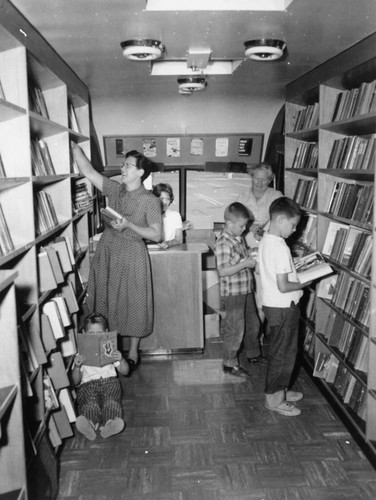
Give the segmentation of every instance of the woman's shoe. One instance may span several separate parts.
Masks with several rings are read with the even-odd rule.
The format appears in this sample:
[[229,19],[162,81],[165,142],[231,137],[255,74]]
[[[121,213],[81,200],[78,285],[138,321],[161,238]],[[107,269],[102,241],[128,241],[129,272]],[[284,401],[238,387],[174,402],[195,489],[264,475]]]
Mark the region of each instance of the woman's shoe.
[[136,370],[140,363],[140,360],[137,361],[137,362],[132,359],[127,358],[129,359],[125,360],[127,361],[129,367],[129,371],[128,376],[129,376]]

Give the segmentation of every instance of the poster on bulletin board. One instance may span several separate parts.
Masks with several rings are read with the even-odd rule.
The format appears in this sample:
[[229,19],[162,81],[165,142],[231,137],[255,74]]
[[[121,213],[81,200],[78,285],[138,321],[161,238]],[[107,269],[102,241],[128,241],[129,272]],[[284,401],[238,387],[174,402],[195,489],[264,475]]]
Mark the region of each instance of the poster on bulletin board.
[[264,133],[243,133],[241,134],[208,134],[176,135],[132,136],[118,135],[104,136],[105,163],[108,168],[118,167],[122,164],[125,155],[128,151],[137,150],[157,163],[168,166],[188,166],[193,165],[197,166],[204,165],[208,162],[244,162],[248,165],[252,165],[261,161],[263,148]]

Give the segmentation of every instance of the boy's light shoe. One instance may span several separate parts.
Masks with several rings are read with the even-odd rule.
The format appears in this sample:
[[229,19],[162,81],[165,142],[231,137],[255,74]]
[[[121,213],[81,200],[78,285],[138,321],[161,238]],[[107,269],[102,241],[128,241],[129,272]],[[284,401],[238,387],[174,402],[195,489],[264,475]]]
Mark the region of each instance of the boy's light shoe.
[[284,416],[297,416],[301,414],[301,410],[297,408],[291,403],[287,401],[282,401],[279,405],[274,407],[270,407],[266,405],[264,406],[269,410],[274,411]]
[[285,398],[287,402],[296,402],[301,400],[302,398],[303,400],[303,393],[298,391],[294,391],[288,390],[287,389]]
[[77,417],[76,422],[76,427],[78,431],[84,435],[87,439],[92,441],[96,439],[96,433],[93,426],[89,420],[83,415],[81,415]]
[[100,433],[102,437],[103,438],[107,438],[111,436],[119,433],[123,430],[125,425],[124,421],[120,417],[116,417],[116,418],[107,421],[105,425],[101,430]]

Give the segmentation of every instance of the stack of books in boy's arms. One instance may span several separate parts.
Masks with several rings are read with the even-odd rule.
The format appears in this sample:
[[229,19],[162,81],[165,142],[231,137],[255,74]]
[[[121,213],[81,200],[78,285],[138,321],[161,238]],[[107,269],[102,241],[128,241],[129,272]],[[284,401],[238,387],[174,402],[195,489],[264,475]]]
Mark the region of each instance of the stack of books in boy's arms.
[[300,283],[305,283],[316,280],[324,276],[331,274],[333,271],[332,267],[326,262],[320,252],[316,251],[302,257],[294,259],[295,268],[296,268],[297,277]]
[[76,212],[91,207],[92,203],[92,198],[89,192],[87,184],[84,182],[80,183],[76,183],[74,188],[73,197],[73,202],[74,208]]

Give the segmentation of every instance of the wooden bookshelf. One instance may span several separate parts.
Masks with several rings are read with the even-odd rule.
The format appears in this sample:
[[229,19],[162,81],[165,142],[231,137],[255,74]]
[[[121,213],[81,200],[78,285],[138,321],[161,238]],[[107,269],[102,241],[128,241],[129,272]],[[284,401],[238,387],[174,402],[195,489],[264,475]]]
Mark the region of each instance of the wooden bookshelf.
[[[323,387],[329,398],[341,411],[345,421],[361,441],[369,457],[376,462],[376,346],[375,338],[376,316],[376,255],[374,239],[375,228],[374,209],[375,185],[374,179],[375,161],[376,104],[374,91],[376,84],[376,35],[372,35],[326,63],[321,65],[287,86],[285,149],[285,195],[297,200],[306,214],[302,222],[302,228],[294,243],[295,248],[317,250],[322,252],[334,270],[334,274],[313,284],[309,292],[314,294],[314,307],[311,299],[304,298],[310,305],[302,320],[302,354],[316,379]],[[304,115],[313,107],[319,108],[319,120],[316,125],[304,120]],[[310,193],[314,182],[318,190],[316,203],[310,203]],[[368,102],[361,101],[366,94]],[[319,160],[315,163],[316,149]]]
[[[1,216],[0,229],[0,330],[4,348],[1,353],[0,394],[0,416],[2,429],[0,463],[0,494],[12,498],[44,498],[44,491],[35,489],[34,482],[26,479],[37,471],[54,471],[52,476],[38,482],[39,486],[50,484],[50,495],[57,491],[58,448],[66,437],[72,433],[74,414],[70,408],[67,422],[63,401],[72,401],[68,374],[76,347],[76,336],[78,321],[78,299],[82,298],[89,271],[89,240],[95,224],[93,220],[93,189],[71,165],[70,142],[78,142],[90,159],[90,133],[89,96],[87,88],[52,48],[8,0],[0,0],[0,152],[2,164],[0,195]],[[52,371],[51,384],[62,384],[69,394],[59,398],[61,386],[54,388],[60,409],[49,407],[45,400],[46,376]],[[77,210],[73,206],[76,185],[85,184],[85,203],[76,200]],[[46,162],[39,169],[33,165],[31,147]],[[48,317],[44,313],[48,304],[55,306],[55,316]],[[56,330],[59,319],[63,322],[61,332]],[[59,436],[59,424],[65,431]],[[41,223],[37,226],[38,212]]]

